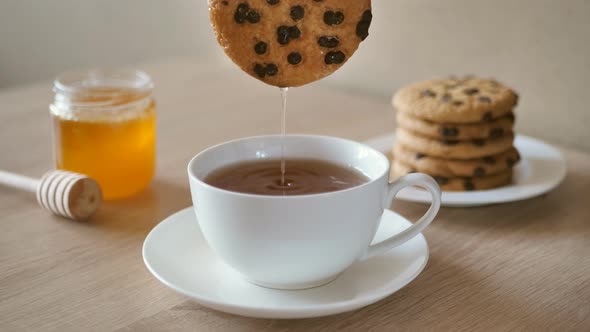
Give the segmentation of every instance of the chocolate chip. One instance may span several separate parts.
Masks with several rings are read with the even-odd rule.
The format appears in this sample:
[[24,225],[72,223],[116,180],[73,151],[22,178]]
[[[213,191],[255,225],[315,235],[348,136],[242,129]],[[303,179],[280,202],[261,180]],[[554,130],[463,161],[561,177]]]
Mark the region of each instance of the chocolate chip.
[[504,133],[504,129],[502,128],[493,128],[490,132],[489,138],[497,138],[502,137]]
[[296,52],[293,52],[288,55],[287,59],[290,64],[296,65],[300,63],[302,59],[302,57],[300,53]]
[[485,163],[488,164],[494,164],[496,163],[496,159],[495,158],[490,156],[487,156],[482,158]]
[[287,26],[279,26],[277,29],[277,41],[278,43],[283,45],[288,43],[290,38],[289,33],[289,27]]
[[242,14],[246,14],[250,9],[249,5],[246,3],[240,3],[237,7],[236,13],[237,12]]
[[455,127],[442,127],[440,131],[441,135],[447,137],[454,137],[458,135],[459,133],[459,129]]
[[277,74],[278,72],[278,67],[274,64],[268,64],[266,67],[266,74],[269,76],[273,76]]
[[264,78],[266,74],[266,71],[264,66],[260,64],[256,64],[254,68],[254,72],[261,78]]
[[339,44],[339,38],[336,36],[321,36],[320,38],[319,36],[318,42],[319,46],[329,48],[333,48],[338,46]]
[[491,111],[487,111],[487,113],[486,111],[482,117],[482,121],[484,121],[489,122],[493,120],[493,115]]
[[481,102],[484,103],[488,103],[488,104],[492,102],[491,98],[490,98],[486,96],[481,96],[477,99]]
[[304,16],[305,12],[303,7],[299,5],[295,6],[293,6],[290,11],[290,15],[292,19],[296,21],[302,19]]
[[509,120],[513,122],[515,121],[515,117],[513,113],[510,113],[505,116],[509,119]]
[[476,177],[480,177],[485,176],[486,172],[484,168],[482,167],[476,167],[473,172],[473,176]]
[[221,3],[225,6],[227,6],[229,4],[228,1],[222,1]]
[[261,41],[256,44],[255,45],[254,49],[256,53],[260,55],[266,53],[267,49],[267,43]]
[[517,106],[519,101],[519,96],[516,92],[515,94],[514,92],[515,98],[513,105],[513,106]]
[[301,33],[301,32],[297,26],[292,26],[288,28],[289,34],[289,38],[292,39],[296,39],[300,37]]
[[434,180],[440,185],[444,185],[448,183],[449,181],[449,179],[445,177],[441,176],[433,176]]
[[237,23],[241,24],[245,22],[247,17],[247,15],[250,9],[249,5],[246,3],[242,3],[237,6],[236,11],[234,15],[234,19]]
[[279,3],[279,0],[267,0],[267,3],[271,5],[275,5]]
[[369,33],[369,29],[372,19],[372,14],[370,10],[366,10],[363,14],[360,21],[358,23],[356,27],[356,35],[362,39],[360,40],[364,40],[368,37]]
[[342,12],[326,11],[323,18],[325,23],[329,25],[338,25],[342,23],[344,19],[344,15]]
[[246,20],[250,23],[255,24],[253,23],[258,23],[260,20],[260,15],[257,11],[251,10],[246,14]]
[[452,98],[451,94],[447,93],[444,93],[442,96],[441,100],[446,103],[451,101],[452,99]]
[[250,23],[258,23],[260,20],[260,15],[256,10],[250,9],[249,5],[246,3],[242,3],[237,6],[237,7],[236,11],[234,15],[234,19],[237,23],[242,24],[246,21]]
[[424,97],[436,97],[436,93],[429,89],[425,89],[427,90],[423,90],[421,94]]
[[471,96],[479,93],[479,89],[475,88],[467,88],[469,89],[465,89],[464,92],[466,95],[470,95]]
[[486,144],[485,140],[481,139],[473,139],[472,142],[473,145],[480,147],[485,145]]
[[441,143],[444,145],[455,145],[459,143],[459,141],[455,140],[441,140]]
[[418,153],[420,152],[416,153],[415,158],[416,160],[424,158],[426,155],[422,153]]
[[507,162],[508,167],[513,167],[516,163],[518,161],[513,158],[510,157],[506,159],[506,164]]
[[471,191],[475,189],[475,187],[473,183],[469,180],[466,179],[464,183],[464,189],[468,191]]
[[460,106],[464,104],[463,101],[454,101],[453,104],[455,106]]
[[324,60],[326,64],[340,64],[344,62],[345,58],[346,58],[344,53],[340,51],[336,51],[334,52],[328,52],[326,55]]

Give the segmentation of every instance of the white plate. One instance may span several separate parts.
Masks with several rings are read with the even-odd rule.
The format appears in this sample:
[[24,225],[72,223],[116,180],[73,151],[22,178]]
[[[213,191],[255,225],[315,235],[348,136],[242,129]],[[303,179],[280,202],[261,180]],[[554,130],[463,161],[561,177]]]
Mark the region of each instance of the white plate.
[[[538,139],[518,134],[515,139],[514,144],[521,156],[521,161],[514,167],[513,181],[511,185],[489,190],[462,192],[442,192],[442,206],[468,207],[509,202],[522,200],[538,196],[550,191],[559,185],[566,176],[566,167],[565,160],[558,149]],[[399,192],[396,198],[403,200],[422,203],[430,203],[430,197],[428,193],[418,188],[406,188]],[[394,133],[367,140],[366,144],[388,155],[392,149],[395,138]]]
[[[355,263],[335,280],[323,286],[311,289],[292,291],[269,289],[254,285],[246,281],[230,268],[220,261],[211,250],[202,236],[192,208],[187,208],[170,216],[155,227],[145,239],[143,247],[143,256],[146,266],[157,279],[170,288],[195,300],[204,306],[234,314],[263,318],[299,318],[314,317],[335,314],[360,308],[384,298],[400,289],[416,278],[426,265],[429,255],[427,242],[421,234],[400,246],[382,255],[363,262]],[[412,223],[392,211],[386,210],[374,241],[378,242],[409,227]]]

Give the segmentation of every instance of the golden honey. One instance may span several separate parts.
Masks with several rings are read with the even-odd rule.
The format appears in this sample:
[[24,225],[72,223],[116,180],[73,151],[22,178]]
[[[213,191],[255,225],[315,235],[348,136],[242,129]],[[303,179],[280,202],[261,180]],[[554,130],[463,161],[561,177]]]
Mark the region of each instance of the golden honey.
[[146,74],[134,72],[99,72],[92,75],[78,75],[58,78],[55,85],[56,97],[54,102],[50,107],[53,126],[54,156],[56,168],[82,173],[94,178],[102,187],[104,199],[113,199],[126,197],[138,192],[147,187],[153,177],[155,168],[156,128],[155,104],[151,96],[152,84]]

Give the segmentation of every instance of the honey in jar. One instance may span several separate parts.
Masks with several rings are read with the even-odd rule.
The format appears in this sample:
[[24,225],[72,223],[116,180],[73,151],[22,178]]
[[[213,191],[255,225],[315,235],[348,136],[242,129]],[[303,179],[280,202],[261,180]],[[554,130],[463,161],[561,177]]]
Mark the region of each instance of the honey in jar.
[[65,74],[57,78],[54,85],[55,99],[50,108],[53,125],[54,157],[56,168],[85,174],[95,179],[101,186],[105,200],[127,197],[147,187],[153,177],[155,166],[155,137],[156,127],[155,104],[151,94],[153,87],[152,81],[145,73],[133,71],[113,70],[99,70],[90,72]]

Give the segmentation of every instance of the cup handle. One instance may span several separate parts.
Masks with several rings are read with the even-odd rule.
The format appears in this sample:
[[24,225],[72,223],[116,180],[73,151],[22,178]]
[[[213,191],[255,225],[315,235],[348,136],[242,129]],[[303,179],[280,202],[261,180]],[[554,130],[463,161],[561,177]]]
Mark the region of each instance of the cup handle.
[[403,231],[387,239],[368,247],[365,253],[359,260],[364,260],[383,253],[393,248],[402,244],[416,236],[428,226],[433,220],[439,211],[441,202],[441,193],[440,188],[436,181],[431,177],[425,174],[417,173],[412,173],[399,178],[389,185],[388,193],[385,201],[388,207],[392,204],[393,199],[400,190],[408,186],[420,186],[427,190],[432,195],[432,202],[430,207],[422,217],[410,227]]

